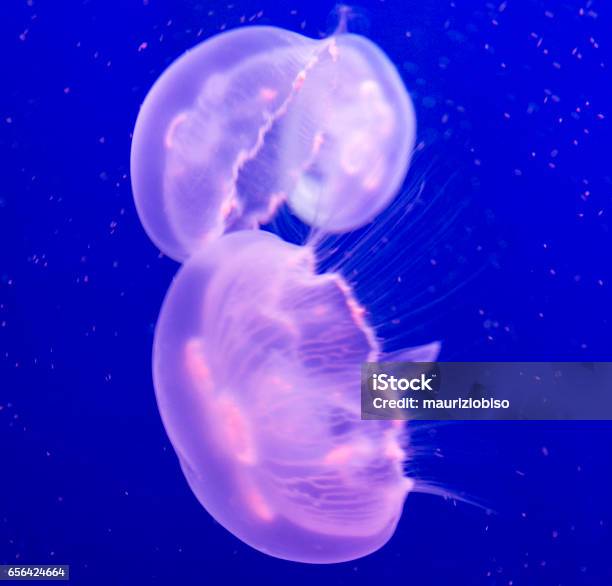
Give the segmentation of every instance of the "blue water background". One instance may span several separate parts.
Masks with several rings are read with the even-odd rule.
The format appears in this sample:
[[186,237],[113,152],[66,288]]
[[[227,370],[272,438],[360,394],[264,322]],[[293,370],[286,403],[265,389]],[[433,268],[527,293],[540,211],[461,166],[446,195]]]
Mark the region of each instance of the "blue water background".
[[[189,491],[158,415],[149,371],[152,335],[160,304],[178,265],[159,254],[142,230],[133,205],[129,180],[130,135],[143,97],[164,68],[184,51],[223,28],[269,23],[316,37],[328,30],[332,4],[321,2],[225,2],[151,1],[9,2],[3,4],[0,115],[0,563],[70,563],[74,584],[223,584],[606,585],[612,584],[611,533],[612,424],[604,422],[460,423],[416,431],[414,440],[424,453],[414,467],[486,505],[482,508],[426,495],[410,495],[396,536],[380,551],[362,560],[328,567],[295,564],[266,557],[241,543],[212,520]],[[400,344],[443,339],[443,360],[611,360],[611,195],[611,7],[604,2],[517,0],[363,2],[359,22],[397,65],[415,101],[421,146],[406,184],[407,194],[421,188],[413,223],[400,229],[379,257],[397,294],[401,324],[382,326]],[[391,258],[401,264],[408,257],[417,259],[399,285]],[[382,322],[394,312],[373,302],[372,310]],[[373,285],[361,281],[355,285],[362,298]]]

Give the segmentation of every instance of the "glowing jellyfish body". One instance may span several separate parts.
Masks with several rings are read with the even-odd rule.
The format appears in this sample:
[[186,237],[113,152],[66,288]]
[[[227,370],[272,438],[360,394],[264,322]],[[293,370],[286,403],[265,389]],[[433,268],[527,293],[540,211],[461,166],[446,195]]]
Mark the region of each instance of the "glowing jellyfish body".
[[389,204],[404,179],[414,141],[415,123],[411,102],[395,68],[378,47],[364,38],[350,33],[316,41],[286,30],[270,27],[248,27],[221,34],[197,46],[172,64],[154,85],[143,104],[134,132],[131,169],[133,191],[139,214],[147,233],[165,254],[182,261],[207,242],[235,229],[254,228],[267,221],[281,202],[287,201],[296,215],[309,224],[331,232],[342,232],[364,225]]
[[359,557],[378,549],[392,536],[412,481],[403,477],[399,422],[360,420],[360,364],[379,357],[378,345],[346,283],[338,274],[315,275],[312,249],[287,243],[264,231],[244,231],[226,236],[192,257],[181,269],[166,298],[158,321],[154,351],[154,380],[161,414],[190,486],[206,509],[226,528],[256,549],[282,558],[308,562],[335,562]]
[[[345,232],[366,224],[391,201],[405,176],[416,131],[411,102],[393,65],[377,47],[362,37],[345,34],[317,41],[273,27],[253,27],[225,33],[203,43],[171,65],[148,94],[136,123],[131,158],[132,185],[139,216],[150,237],[166,255],[185,262],[167,293],[156,328],[153,361],[155,389],[162,418],[192,490],[215,519],[243,541],[268,554],[295,561],[329,563],[354,559],[379,549],[392,535],[413,482],[403,475],[403,422],[360,420],[360,364],[381,359],[379,343],[349,285],[339,273],[317,274],[314,247],[292,245],[257,227],[272,218],[283,201],[302,221],[324,232]],[[439,350],[436,344],[394,353],[393,360],[433,360]]]

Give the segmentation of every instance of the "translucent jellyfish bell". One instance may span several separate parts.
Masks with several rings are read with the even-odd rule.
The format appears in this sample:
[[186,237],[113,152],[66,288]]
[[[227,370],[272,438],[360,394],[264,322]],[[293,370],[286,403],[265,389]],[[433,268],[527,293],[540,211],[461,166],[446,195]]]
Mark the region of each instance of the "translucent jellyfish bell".
[[[347,283],[337,274],[315,274],[312,248],[295,246],[263,231],[240,231],[217,240],[184,263],[166,296],[156,328],[153,359],[155,388],[162,418],[192,490],[213,517],[243,541],[265,553],[290,560],[318,563],[340,562],[360,557],[380,548],[392,535],[413,482],[403,475],[402,421],[361,421],[360,416],[360,364],[380,357],[378,343]],[[438,348],[431,346],[395,355],[395,359],[432,359]]]
[[410,99],[394,66],[377,46],[356,34],[340,34],[318,41],[275,27],[247,27],[214,36],[181,57],[164,72],[147,96],[137,120],[132,146],[131,171],[134,196],[141,221],[153,241],[166,254],[180,261],[226,232],[244,228],[254,228],[270,219],[280,202],[287,201],[295,214],[307,223],[330,232],[344,232],[367,223],[387,205],[399,189],[407,169],[415,135],[415,119]]

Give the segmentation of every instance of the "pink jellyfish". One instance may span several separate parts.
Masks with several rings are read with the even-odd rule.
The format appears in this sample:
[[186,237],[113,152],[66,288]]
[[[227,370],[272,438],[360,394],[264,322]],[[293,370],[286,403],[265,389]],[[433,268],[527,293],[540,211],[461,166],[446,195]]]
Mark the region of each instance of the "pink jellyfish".
[[[379,345],[347,283],[339,274],[315,274],[313,248],[290,244],[264,231],[241,231],[225,236],[201,250],[184,264],[166,296],[156,328],[153,361],[155,389],[162,418],[192,490],[210,514],[241,540],[267,554],[299,562],[328,563],[355,559],[379,549],[392,536],[413,481],[403,475],[404,450],[402,421],[365,421],[360,418],[360,369],[362,362],[382,359]],[[437,352],[436,344],[394,354],[393,360],[432,360]]]
[[207,242],[235,229],[254,228],[272,218],[278,205],[286,200],[295,214],[305,222],[329,232],[343,232],[364,225],[388,205],[404,179],[415,137],[415,122],[412,104],[395,68],[378,47],[360,35],[340,34],[318,41],[274,27],[248,27],[224,33],[207,40],[177,60],[161,76],[147,96],[137,120],[132,147],[131,170],[133,190],[139,216],[149,236],[165,254],[182,261]]
[[[382,359],[380,345],[349,285],[339,273],[317,273],[313,245],[296,246],[257,228],[274,217],[279,204],[285,203],[300,220],[323,233],[341,233],[366,225],[392,201],[404,178],[414,142],[415,122],[411,102],[395,68],[377,46],[362,37],[346,33],[317,41],[273,27],[253,27],[225,33],[204,42],[171,65],[149,92],[136,122],[131,159],[132,186],[139,216],[149,236],[164,253],[184,263],[165,298],[156,328],[153,359],[154,383],[162,419],[193,492],[211,515],[241,540],[270,555],[301,562],[330,563],[355,559],[378,549],[392,536],[413,481],[403,474],[405,440],[402,422],[360,420],[360,364]],[[434,360],[437,344],[394,353],[393,360]]]

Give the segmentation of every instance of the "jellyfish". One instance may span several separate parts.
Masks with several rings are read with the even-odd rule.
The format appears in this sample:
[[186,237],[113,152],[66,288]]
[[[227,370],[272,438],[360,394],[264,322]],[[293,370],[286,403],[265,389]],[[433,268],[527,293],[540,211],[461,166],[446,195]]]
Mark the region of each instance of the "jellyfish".
[[[339,273],[317,274],[313,247],[288,243],[265,231],[236,231],[204,247],[183,265],[166,296],[156,328],[153,358],[154,383],[161,415],[190,487],[210,514],[237,537],[262,552],[289,560],[314,563],[332,563],[358,558],[378,549],[392,536],[413,483],[403,472],[405,438],[401,421],[367,421],[360,418],[360,375],[362,362],[381,360],[381,347],[350,287]],[[438,349],[428,346],[395,353],[394,360],[432,359]]]
[[319,41],[273,27],[249,27],[214,36],[177,60],[162,75],[147,96],[136,121],[131,156],[131,177],[136,208],[147,234],[163,253],[183,263],[163,302],[154,336],[153,380],[161,417],[190,487],[206,510],[235,536],[260,551],[283,559],[313,563],[332,563],[356,559],[379,549],[392,536],[414,482],[404,472],[407,439],[402,421],[362,421],[360,410],[360,375],[363,362],[382,360],[433,361],[440,347],[435,343],[386,354],[349,282],[337,270],[322,270],[315,237],[296,245],[261,227],[286,208],[315,234],[344,234],[368,224],[391,202],[405,178],[414,142],[415,122],[412,105],[395,67],[377,46],[356,34],[336,34]]
[[182,262],[204,244],[230,231],[256,228],[268,221],[284,201],[303,222],[331,233],[345,232],[366,224],[389,204],[404,180],[415,138],[415,118],[412,104],[395,67],[375,44],[356,34],[336,34],[318,41],[277,27],[253,26],[219,34],[184,54],[163,73],[146,97],[135,126],[131,158],[131,178],[138,214],[148,234],[163,253]]

